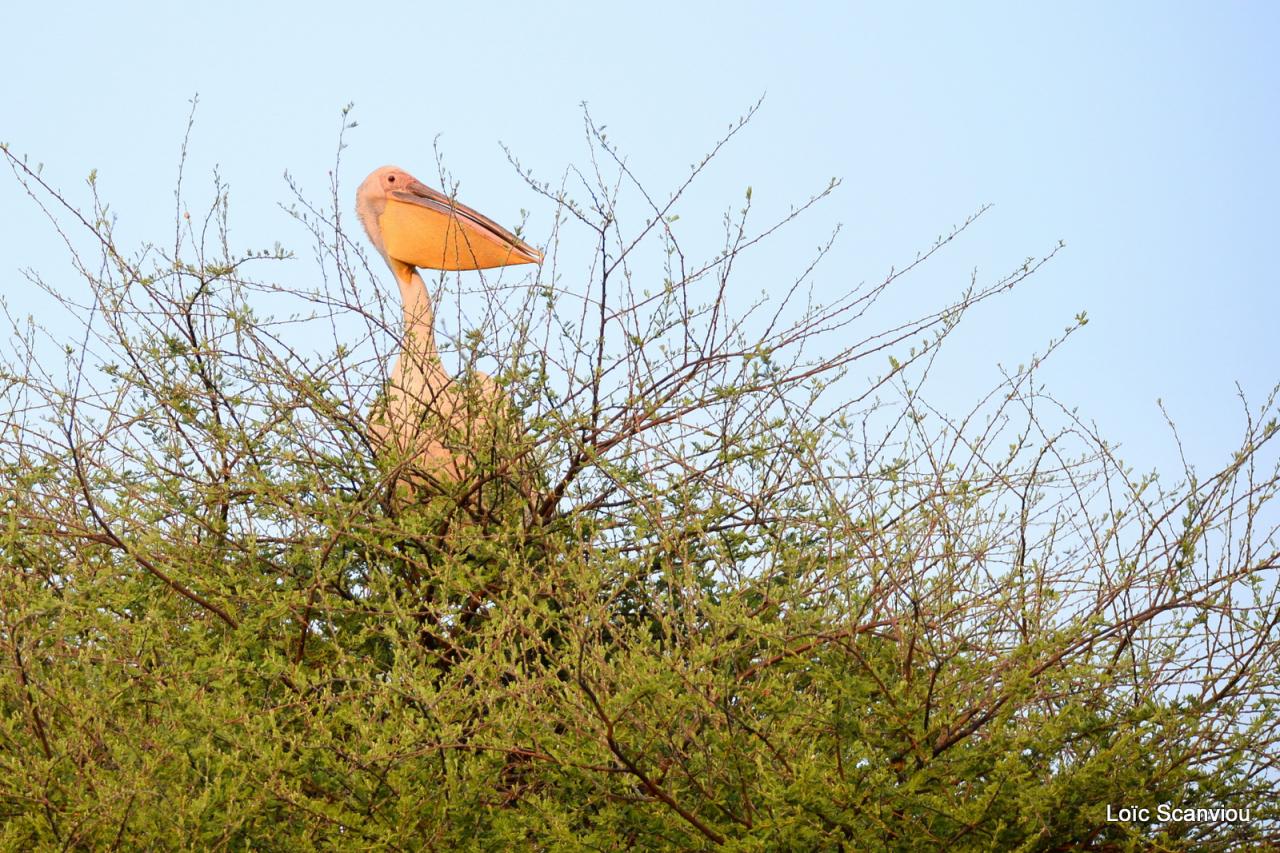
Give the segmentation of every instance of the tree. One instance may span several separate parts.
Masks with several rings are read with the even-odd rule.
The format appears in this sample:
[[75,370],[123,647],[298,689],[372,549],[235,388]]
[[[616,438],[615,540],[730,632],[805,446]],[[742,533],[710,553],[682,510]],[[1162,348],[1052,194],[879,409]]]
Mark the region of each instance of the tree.
[[[543,273],[514,285],[490,275],[478,300],[457,292],[464,278],[436,279],[458,312],[452,355],[463,369],[482,363],[522,411],[525,428],[456,487],[399,512],[387,498],[393,467],[370,448],[365,417],[399,337],[395,312],[349,223],[340,146],[329,199],[317,203],[295,187],[294,214],[314,238],[316,287],[285,286],[272,276],[286,250],[235,254],[228,243],[229,193],[217,175],[205,214],[190,216],[180,180],[173,246],[120,247],[92,176],[84,211],[6,148],[16,181],[67,238],[74,275],[53,282],[31,273],[81,331],[67,342],[17,321],[2,376],[0,644],[7,676],[0,684],[0,836],[5,846],[476,849],[528,846],[599,848],[884,849],[1170,849],[1277,841],[1277,645],[1275,396],[1247,412],[1244,438],[1219,472],[1174,483],[1130,471],[1100,436],[1035,382],[1035,371],[1085,318],[959,417],[932,408],[921,390],[942,345],[971,308],[1027,280],[1057,249],[921,315],[871,327],[870,309],[972,225],[980,211],[902,268],[825,306],[802,297],[816,258],[800,259],[789,290],[740,307],[728,285],[763,243],[824,200],[835,181],[777,221],[754,226],[751,195],[725,218],[724,247],[705,258],[686,248],[675,213],[709,161],[745,127],[753,107],[667,197],[650,193],[587,113],[588,165],[548,184],[511,161],[556,215]],[[1248,808],[1249,820],[1108,820],[1108,809]],[[562,272],[556,246],[574,228],[598,247],[580,271]],[[512,485],[504,464],[527,459],[541,477]]]

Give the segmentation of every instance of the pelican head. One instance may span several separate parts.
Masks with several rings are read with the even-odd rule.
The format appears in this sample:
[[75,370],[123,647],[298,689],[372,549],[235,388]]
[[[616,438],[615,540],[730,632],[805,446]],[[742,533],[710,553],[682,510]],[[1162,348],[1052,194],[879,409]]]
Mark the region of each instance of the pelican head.
[[420,182],[409,173],[395,166],[383,166],[370,173],[357,190],[356,211],[372,243],[387,260],[414,267],[447,270],[484,269],[509,265],[541,262],[543,255],[488,218]]

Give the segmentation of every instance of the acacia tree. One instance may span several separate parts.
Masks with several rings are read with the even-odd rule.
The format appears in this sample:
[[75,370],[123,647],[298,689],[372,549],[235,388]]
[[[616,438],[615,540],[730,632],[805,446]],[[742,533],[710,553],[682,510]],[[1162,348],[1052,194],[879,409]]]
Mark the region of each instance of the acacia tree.
[[[1215,474],[1171,481],[1130,471],[1097,433],[1035,382],[1036,369],[1085,319],[958,416],[931,407],[924,386],[946,340],[971,308],[1027,280],[1058,248],[923,314],[872,323],[872,309],[973,224],[980,212],[888,276],[820,305],[804,294],[817,257],[798,259],[790,287],[742,307],[730,295],[757,247],[822,202],[836,181],[776,221],[756,225],[750,193],[725,216],[725,243],[707,256],[690,249],[676,217],[710,160],[743,129],[754,108],[665,196],[642,187],[620,153],[586,114],[587,160],[549,184],[511,161],[554,215],[544,268],[515,282],[492,275],[469,297],[449,275],[434,282],[454,306],[452,364],[488,368],[521,412],[522,430],[477,453],[469,477],[403,508],[389,498],[403,461],[374,455],[365,418],[402,334],[378,273],[349,229],[340,146],[329,198],[314,201],[296,187],[292,210],[315,246],[314,287],[279,283],[284,250],[236,254],[228,244],[229,191],[216,174],[205,212],[192,216],[179,170],[173,243],[123,248],[92,177],[80,202],[5,149],[17,183],[66,239],[72,274],[51,279],[29,272],[80,331],[69,337],[16,318],[1,380],[0,527],[0,837],[6,847],[454,848],[579,847],[1174,849],[1277,840],[1277,459],[1274,397],[1247,413],[1242,445]],[[1249,808],[1250,820],[1108,821],[1107,807]],[[562,237],[585,235],[595,252],[561,256]]]

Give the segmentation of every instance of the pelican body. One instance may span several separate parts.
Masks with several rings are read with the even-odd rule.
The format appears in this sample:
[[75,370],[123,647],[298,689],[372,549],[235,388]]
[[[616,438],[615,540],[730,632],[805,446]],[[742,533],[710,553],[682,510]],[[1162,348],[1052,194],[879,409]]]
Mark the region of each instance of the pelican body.
[[412,175],[392,165],[374,170],[357,189],[356,211],[373,245],[385,259],[400,289],[404,314],[404,341],[390,376],[386,393],[370,414],[370,436],[376,450],[416,469],[429,481],[462,480],[487,441],[492,446],[493,429],[509,406],[490,378],[477,372],[461,383],[445,372],[435,343],[433,302],[417,269],[472,270],[541,262],[542,254],[480,213],[417,181]]

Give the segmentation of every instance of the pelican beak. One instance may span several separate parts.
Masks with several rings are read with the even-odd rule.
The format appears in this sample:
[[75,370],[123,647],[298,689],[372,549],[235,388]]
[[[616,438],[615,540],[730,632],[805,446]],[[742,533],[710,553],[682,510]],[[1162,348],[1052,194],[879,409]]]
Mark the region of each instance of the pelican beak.
[[420,268],[451,270],[485,269],[510,265],[541,262],[543,255],[500,226],[472,209],[417,181],[413,181],[402,188],[388,193],[386,206],[378,219],[386,252],[391,257]]

